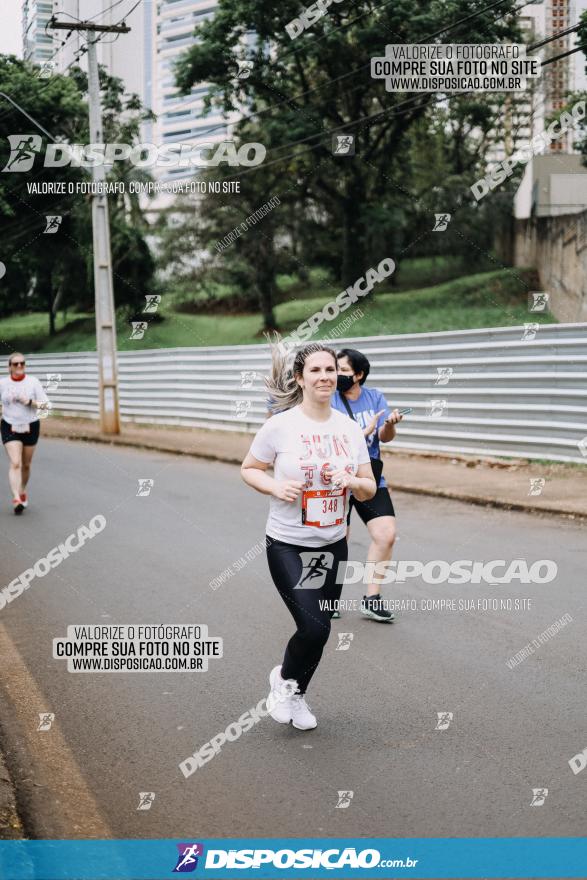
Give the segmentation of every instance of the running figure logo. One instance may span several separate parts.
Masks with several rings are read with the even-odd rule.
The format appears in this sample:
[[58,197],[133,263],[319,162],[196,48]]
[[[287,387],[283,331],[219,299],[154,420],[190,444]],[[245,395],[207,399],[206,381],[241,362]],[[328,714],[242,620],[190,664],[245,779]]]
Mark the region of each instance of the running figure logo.
[[354,135],[333,135],[332,142],[332,151],[333,155],[355,155],[355,142]]
[[431,418],[440,418],[448,416],[448,403],[446,399],[431,399],[428,403],[428,416]]
[[245,399],[247,400],[240,400],[234,401],[234,414],[236,418],[243,418],[247,415],[252,404],[251,400]]
[[157,312],[158,308],[161,301],[161,295],[145,295],[146,304],[143,310],[143,313],[153,313]]
[[154,480],[149,478],[145,479],[138,479],[138,489],[136,497],[145,497],[149,496],[152,489],[154,485]]
[[352,799],[355,793],[351,790],[349,791],[338,791],[338,800],[335,808],[345,809],[349,807]]
[[145,811],[150,810],[156,796],[154,792],[139,792],[139,804],[136,811]]
[[529,496],[537,496],[541,495],[541,494],[546,482],[545,478],[530,478],[530,489],[528,493]]
[[237,60],[238,68],[237,79],[243,80],[248,79],[250,75],[253,68],[253,62],[249,60]]
[[61,224],[63,219],[61,215],[46,215],[46,226],[44,230],[44,234],[55,234],[58,230]]
[[334,558],[333,554],[330,552],[317,553],[316,551],[305,551],[300,553],[303,569],[299,580],[294,589],[318,589],[324,585],[328,570],[332,569]]
[[435,213],[435,224],[432,231],[444,231],[446,230],[451,219],[451,214],[447,213]]
[[449,728],[450,724],[454,717],[452,712],[438,712],[437,715],[438,720],[436,725],[435,730],[445,730]]
[[46,373],[47,380],[44,387],[46,392],[50,392],[57,391],[62,379],[62,374],[54,373]]
[[435,385],[447,385],[449,381],[452,376],[454,371],[452,367],[437,367],[437,376],[435,380]]
[[340,651],[345,651],[350,649],[351,642],[354,638],[353,632],[347,633],[340,632],[342,633],[338,633],[338,643],[335,650]]
[[256,371],[241,371],[241,387],[247,389],[253,387],[254,381],[256,377]]
[[5,166],[2,170],[4,172],[12,171],[17,172],[25,172],[30,170],[33,166],[36,156],[41,151],[42,140],[39,135],[16,134],[7,136],[11,150],[11,154]]
[[129,340],[139,340],[143,338],[148,327],[148,322],[131,322],[132,330]]
[[198,863],[198,858],[203,855],[203,845],[199,843],[181,843],[177,845],[179,853],[177,863],[172,872],[182,873],[195,871]]
[[55,717],[54,713],[45,712],[43,713],[39,713],[40,722],[38,728],[37,726],[37,731],[46,731],[50,730]]
[[545,800],[548,795],[548,788],[532,788],[533,795],[532,800],[529,806],[540,806],[544,804]]
[[49,62],[45,62],[40,69],[37,76],[41,79],[48,79],[52,76],[54,66]]
[[524,323],[524,332],[521,341],[528,341],[533,340],[536,336],[539,327],[539,323]]
[[47,419],[53,406],[50,400],[43,406],[43,408],[38,410],[38,415],[39,419]]
[[550,296],[548,292],[536,291],[528,293],[529,311],[532,312],[543,312],[548,310],[548,304]]

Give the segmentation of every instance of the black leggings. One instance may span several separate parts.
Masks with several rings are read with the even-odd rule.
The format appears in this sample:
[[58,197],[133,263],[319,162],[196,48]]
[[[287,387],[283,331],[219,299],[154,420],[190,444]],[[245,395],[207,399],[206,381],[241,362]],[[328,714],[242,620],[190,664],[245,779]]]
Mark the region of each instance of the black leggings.
[[346,537],[335,543],[318,548],[310,548],[285,543],[267,536],[267,558],[272,579],[295,621],[297,629],[286,647],[281,673],[284,679],[294,679],[298,684],[300,693],[304,693],[317,667],[330,633],[331,610],[319,606],[324,599],[330,603],[339,600],[342,589],[343,569],[340,578],[336,578],[340,562],[346,562],[348,554]]

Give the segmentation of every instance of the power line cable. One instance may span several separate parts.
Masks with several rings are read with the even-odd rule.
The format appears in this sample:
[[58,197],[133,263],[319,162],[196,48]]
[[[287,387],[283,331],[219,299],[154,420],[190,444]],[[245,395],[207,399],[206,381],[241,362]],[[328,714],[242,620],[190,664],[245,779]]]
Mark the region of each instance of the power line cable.
[[[575,27],[562,32],[558,32],[545,40],[528,48],[527,51],[534,51],[541,46],[548,42],[551,42],[559,37],[578,29],[579,25]],[[321,133],[315,133],[315,134],[293,142],[276,147],[277,150],[289,148],[311,140],[315,137],[319,137]],[[557,56],[546,61],[542,62],[542,66],[551,63],[579,50],[579,48]],[[359,124],[361,120],[356,120],[352,122],[347,123],[343,126],[323,132],[325,134],[332,133],[338,130],[341,130],[356,124]],[[399,107],[412,104],[419,99],[418,95],[408,99],[404,102],[394,105],[392,109],[396,109]],[[363,117],[363,119],[372,119],[384,114],[388,111],[382,111],[369,117]],[[277,161],[281,161],[278,159],[273,161],[270,163],[264,163],[263,167],[267,167],[268,164],[272,164]],[[245,121],[258,114],[251,114],[251,116],[247,117],[243,120],[238,121]],[[523,3],[514,9],[519,9],[526,5],[526,3]],[[436,32],[436,36],[440,33],[446,32],[446,28],[445,30]],[[410,112],[407,110],[403,113],[397,115],[405,115],[405,112]],[[201,134],[205,134],[209,133],[210,129],[205,132]],[[290,157],[281,157],[284,158],[292,158],[295,154]],[[422,94],[432,94],[430,93],[419,93]],[[460,94],[469,94],[461,92]],[[281,103],[287,103],[287,100]],[[469,18],[472,16],[468,16],[465,18]],[[260,111],[264,113],[268,111]],[[429,37],[425,39],[432,39]],[[273,106],[280,106],[279,104]],[[269,110],[274,108],[268,108]]]
[[[378,117],[384,115],[396,107],[390,107],[370,116],[361,118],[321,132],[317,132],[312,135],[293,144],[283,145],[286,146],[298,145],[314,138],[321,138],[325,135],[333,134],[364,122],[373,121]],[[227,178],[227,180],[237,179],[246,174],[257,170],[266,168],[279,162],[286,161],[290,159],[303,157],[306,154],[297,152],[286,156],[282,156],[269,162],[265,162],[261,165],[250,168],[245,171]],[[456,96],[449,96],[443,95],[432,103],[440,103],[450,99]],[[324,147],[323,143],[317,143],[307,148],[306,153],[310,152],[317,147]],[[472,92],[463,92],[458,95],[466,94],[475,94]],[[420,93],[424,95],[433,93]]]
[[587,49],[587,44],[583,44],[575,48],[550,58],[542,62],[542,66],[544,66],[555,62],[561,59],[569,56],[579,51]]
[[123,0],[117,0],[113,4],[90,18],[86,19],[88,21],[94,21],[104,15],[111,10],[125,1]]
[[[260,117],[285,104],[291,103],[301,98],[320,90],[326,86],[343,80],[370,67],[371,61],[358,69],[326,81],[318,86],[300,93],[261,110],[239,119],[237,123],[245,122],[253,118]],[[479,16],[501,4],[505,0],[497,0],[497,2],[469,15],[446,27],[424,38],[424,41],[430,40],[442,33],[447,33],[469,20]],[[230,122],[219,123],[200,133],[202,137],[218,129],[225,128]],[[518,11],[528,4],[523,1],[503,15],[508,15]],[[349,22],[341,27],[348,26]],[[280,61],[278,56],[276,63]]]
[[[283,146],[294,146],[317,137],[322,137],[322,135],[328,135],[360,123],[375,119],[389,111],[382,110],[378,113],[368,117],[364,117],[341,126],[322,132],[317,133],[299,141]],[[262,165],[247,169],[248,170],[226,179],[237,179],[246,174],[256,170],[261,167],[265,168],[283,161],[295,158],[300,157],[300,153],[293,153],[287,156],[283,156]],[[570,55],[587,48],[587,44],[585,44],[563,53],[548,59],[541,64],[545,66]],[[466,94],[477,94],[474,92],[463,92],[448,96],[444,95],[433,103],[439,103]],[[318,143],[307,148],[306,153],[310,152],[317,147],[324,146],[324,144]],[[400,105],[395,105],[395,107],[389,109],[394,109]],[[423,94],[432,94],[430,93],[420,93]]]
[[565,36],[578,30],[582,25],[576,25],[565,30],[558,32],[543,40],[537,43],[531,45],[527,48],[527,52],[531,52],[542,46],[547,44],[561,37]]

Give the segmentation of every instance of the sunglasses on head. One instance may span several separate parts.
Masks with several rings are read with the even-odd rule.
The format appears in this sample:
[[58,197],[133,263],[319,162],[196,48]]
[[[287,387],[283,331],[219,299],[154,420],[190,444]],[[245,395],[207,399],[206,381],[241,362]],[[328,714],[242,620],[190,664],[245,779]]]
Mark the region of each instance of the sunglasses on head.
[[25,361],[24,360],[22,361],[12,361],[11,364],[13,366],[23,366],[25,365]]

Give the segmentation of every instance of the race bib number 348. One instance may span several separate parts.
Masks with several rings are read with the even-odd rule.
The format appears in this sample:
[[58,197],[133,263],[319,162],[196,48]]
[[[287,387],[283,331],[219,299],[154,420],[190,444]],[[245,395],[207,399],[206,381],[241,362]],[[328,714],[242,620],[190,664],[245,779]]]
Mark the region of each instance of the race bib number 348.
[[346,488],[336,490],[312,490],[304,491],[302,497],[302,524],[317,527],[328,527],[342,524],[344,520],[346,493]]

